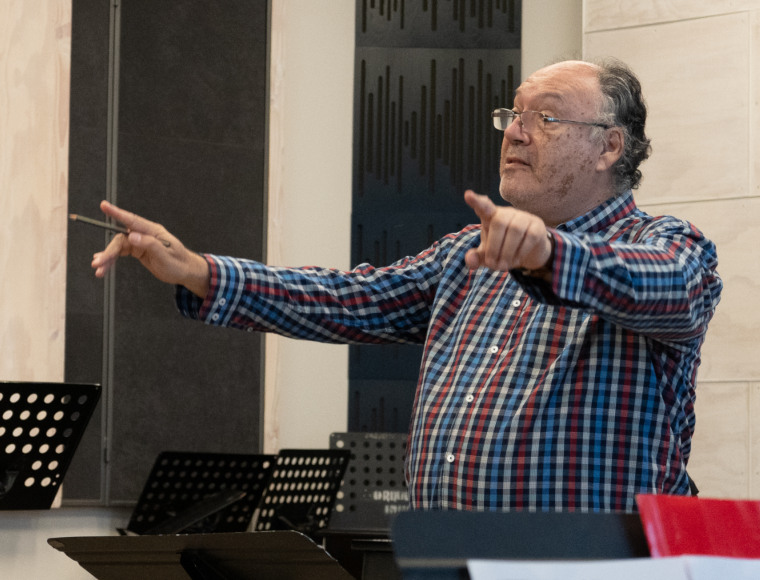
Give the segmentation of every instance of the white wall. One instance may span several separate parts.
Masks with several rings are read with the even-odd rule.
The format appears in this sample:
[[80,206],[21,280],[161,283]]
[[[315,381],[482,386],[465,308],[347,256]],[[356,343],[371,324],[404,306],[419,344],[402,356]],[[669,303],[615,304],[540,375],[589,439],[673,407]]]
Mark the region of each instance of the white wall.
[[522,5],[523,18],[522,26],[521,76],[523,80],[533,72],[557,60],[577,59],[582,57],[582,31],[583,13],[582,8],[583,0],[523,0]]
[[[270,183],[268,225],[268,263],[285,266],[315,265],[345,269],[350,266],[350,244],[354,39],[355,0],[273,0],[272,63],[270,117]],[[329,434],[347,430],[348,372],[348,347],[292,340],[269,335],[266,343],[265,452],[288,448],[323,448],[329,445]]]

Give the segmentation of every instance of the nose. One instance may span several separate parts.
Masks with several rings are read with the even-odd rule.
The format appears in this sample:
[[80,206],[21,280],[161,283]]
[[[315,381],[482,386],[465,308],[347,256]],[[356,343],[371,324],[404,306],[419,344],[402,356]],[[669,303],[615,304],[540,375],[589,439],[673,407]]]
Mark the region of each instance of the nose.
[[511,123],[504,129],[504,138],[512,142],[523,142],[529,140],[529,134],[525,131],[523,122],[521,117],[515,116]]

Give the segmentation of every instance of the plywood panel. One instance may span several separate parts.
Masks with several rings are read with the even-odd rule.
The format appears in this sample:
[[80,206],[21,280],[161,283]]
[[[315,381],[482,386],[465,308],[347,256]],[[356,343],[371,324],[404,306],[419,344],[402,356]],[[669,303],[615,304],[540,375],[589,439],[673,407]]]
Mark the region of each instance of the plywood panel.
[[649,108],[649,134],[653,141],[653,155],[642,167],[644,178],[638,199],[649,201],[687,201],[744,196],[748,195],[748,142],[750,61],[749,54],[749,14],[741,13],[732,15],[640,28],[586,34],[583,54],[587,57],[614,56],[628,63],[640,76]]
[[750,42],[749,46],[750,58],[749,66],[750,76],[750,108],[748,122],[748,129],[750,133],[750,144],[749,157],[751,164],[750,169],[750,181],[749,190],[751,195],[756,196],[760,195],[760,71],[760,25],[760,9],[750,13]]
[[760,413],[760,382],[756,382],[749,385],[749,394],[750,398],[749,405],[750,430],[749,437],[749,447],[750,451],[749,462],[750,477],[749,496],[754,499],[760,499],[760,426],[757,421],[758,413]]
[[667,214],[689,220],[702,230],[716,244],[719,263],[718,270],[724,282],[722,297],[714,318],[710,324],[702,353],[702,364],[699,370],[699,379],[716,381],[757,379],[760,374],[757,353],[758,345],[757,330],[760,326],[760,310],[749,306],[760,302],[760,264],[757,258],[757,249],[760,245],[760,198],[742,199],[672,205],[653,205],[641,204],[642,209],[653,215]]
[[586,32],[677,21],[701,18],[760,8],[760,0],[670,0],[666,2],[661,0],[641,0],[634,2],[622,2],[618,0],[585,0],[584,27]]
[[63,375],[66,265],[65,249],[68,146],[68,123],[71,16],[70,0],[5,1],[0,4],[0,192],[0,297],[0,379],[60,381]]
[[709,383],[698,386],[696,407],[697,423],[688,470],[700,490],[700,495],[704,497],[733,498],[747,498],[749,491],[749,479],[748,460],[750,451],[749,436],[749,385],[745,383]]

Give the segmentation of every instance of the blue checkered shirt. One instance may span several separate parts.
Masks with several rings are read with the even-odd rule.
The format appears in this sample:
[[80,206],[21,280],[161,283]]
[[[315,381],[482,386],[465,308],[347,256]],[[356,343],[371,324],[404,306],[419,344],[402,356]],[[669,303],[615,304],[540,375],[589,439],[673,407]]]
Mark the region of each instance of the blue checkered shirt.
[[694,400],[701,345],[721,292],[714,245],[689,223],[670,217],[651,217],[637,208],[630,192],[606,202],[589,213],[550,230],[556,244],[552,284],[516,272],[470,271],[463,262],[466,251],[479,245],[480,226],[472,226],[444,238],[420,254],[379,269],[365,263],[348,272],[333,269],[268,267],[253,261],[206,255],[211,274],[211,291],[204,301],[179,288],[178,304],[184,315],[215,325],[274,332],[290,337],[337,343],[424,343],[424,352],[407,447],[406,472],[411,506],[426,509],[634,511],[636,493],[689,494],[686,467],[695,425]]

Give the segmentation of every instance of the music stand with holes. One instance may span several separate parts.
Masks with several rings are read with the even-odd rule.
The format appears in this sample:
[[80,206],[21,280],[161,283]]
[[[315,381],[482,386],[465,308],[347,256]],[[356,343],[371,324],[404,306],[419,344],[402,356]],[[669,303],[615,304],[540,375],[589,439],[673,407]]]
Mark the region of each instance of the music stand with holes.
[[325,534],[325,547],[350,571],[366,580],[390,580],[401,577],[394,559],[390,534],[392,520],[396,514],[406,511],[410,507],[404,475],[404,460],[408,435],[400,433],[346,432],[330,434],[330,449],[348,449],[351,453],[351,459],[340,488],[328,529]]
[[407,435],[402,433],[347,432],[330,434],[330,449],[348,449],[351,453],[351,460],[342,484],[330,523],[330,530],[383,535],[389,535],[393,516],[410,508],[404,475],[404,458],[406,449]]
[[170,534],[183,533],[239,532],[247,530],[270,478],[275,462],[275,455],[184,452],[166,451],[159,454],[148,477],[126,529],[130,533],[141,535]]
[[75,452],[100,397],[101,386],[94,384],[41,383],[37,382],[0,382],[0,510],[50,509]]
[[327,528],[338,491],[350,458],[350,452],[346,450],[292,450],[281,450],[277,457],[271,478],[260,503],[260,511],[255,527],[256,531],[295,530],[314,539]]

